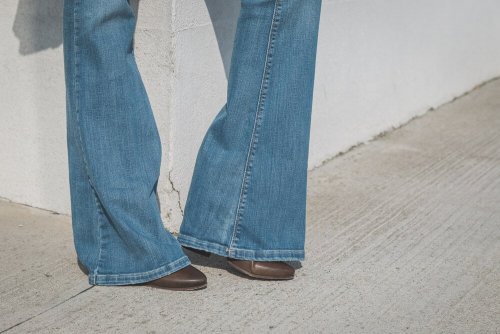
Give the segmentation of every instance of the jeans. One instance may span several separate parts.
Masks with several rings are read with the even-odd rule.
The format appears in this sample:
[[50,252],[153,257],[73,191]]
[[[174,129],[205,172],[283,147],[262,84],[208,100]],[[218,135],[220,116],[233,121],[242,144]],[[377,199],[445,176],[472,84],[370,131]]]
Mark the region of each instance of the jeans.
[[241,0],[227,89],[227,101],[208,128],[198,153],[178,239],[164,228],[157,199],[157,190],[162,149],[158,131],[148,97],[134,58],[133,41],[136,17],[127,0],[64,0],[64,51],[66,90],[67,141],[73,234],[78,260],[89,270],[89,283],[95,285],[117,285],[143,283],[162,277],[190,265],[190,261],[183,251],[181,245],[208,251],[222,256],[240,259],[267,261],[304,260],[307,168],[311,114],[321,0]]

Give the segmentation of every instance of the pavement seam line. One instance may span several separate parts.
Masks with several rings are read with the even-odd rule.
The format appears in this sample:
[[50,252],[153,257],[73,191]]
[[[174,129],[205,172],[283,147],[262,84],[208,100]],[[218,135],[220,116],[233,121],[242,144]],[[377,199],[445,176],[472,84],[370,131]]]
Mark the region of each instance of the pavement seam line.
[[95,287],[96,286],[91,286],[73,295],[68,298],[45,310],[26,319],[18,323],[13,325],[10,327],[0,331],[0,334],[5,333],[39,316],[57,307],[87,291]]

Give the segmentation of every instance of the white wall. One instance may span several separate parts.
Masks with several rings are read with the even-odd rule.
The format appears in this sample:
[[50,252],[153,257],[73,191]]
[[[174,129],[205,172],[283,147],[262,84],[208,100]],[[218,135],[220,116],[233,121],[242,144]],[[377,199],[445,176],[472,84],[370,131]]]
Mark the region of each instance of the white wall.
[[[66,142],[65,96],[62,45],[62,12],[63,0],[2,0],[0,4],[0,66],[0,196],[14,201],[63,213],[70,213]],[[163,145],[162,171],[159,186],[159,195],[165,221],[179,220],[178,196],[168,179],[168,172],[171,166],[169,133],[172,65],[171,7],[165,0],[148,0],[140,3],[136,0],[132,2],[135,9],[139,11],[136,39],[136,50],[137,58],[155,114]]]
[[321,161],[349,148],[356,143],[369,140],[379,133],[406,122],[413,117],[453,99],[483,82],[500,75],[500,2],[496,0],[350,0],[333,1],[324,1],[319,44],[316,88],[314,106],[310,166],[317,166]]
[[67,212],[68,208],[67,170],[65,138],[65,120],[64,109],[65,97],[63,82],[61,43],[61,22],[58,18],[61,13],[62,0],[41,1],[37,0],[2,0],[0,4],[0,116],[0,196],[20,202]]
[[[446,102],[487,80],[500,75],[500,3],[496,0],[323,0],[313,112],[313,122],[309,164],[311,168],[334,155]],[[234,30],[239,9],[239,0],[149,0],[140,2],[136,53],[155,113],[164,148],[161,180],[159,186],[163,216],[168,226],[175,228],[179,224],[198,147],[211,120],[224,104]],[[0,4],[0,68],[0,116],[0,196],[16,201],[65,213],[69,212],[65,131],[64,90],[60,25],[62,0],[3,0]]]

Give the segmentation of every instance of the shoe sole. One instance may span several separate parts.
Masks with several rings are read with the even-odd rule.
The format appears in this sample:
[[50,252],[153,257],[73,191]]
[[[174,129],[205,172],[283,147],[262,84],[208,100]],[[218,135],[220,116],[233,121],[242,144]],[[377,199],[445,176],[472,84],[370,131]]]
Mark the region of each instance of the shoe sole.
[[260,275],[249,272],[237,266],[230,261],[227,261],[228,264],[233,268],[239,272],[244,274],[250,277],[265,280],[291,280],[295,277],[294,276],[288,277],[276,277]]
[[147,286],[151,286],[150,287],[159,289],[175,291],[194,291],[203,289],[207,287],[207,284],[202,285],[200,286],[184,288],[172,288],[164,287],[157,285],[147,284]]

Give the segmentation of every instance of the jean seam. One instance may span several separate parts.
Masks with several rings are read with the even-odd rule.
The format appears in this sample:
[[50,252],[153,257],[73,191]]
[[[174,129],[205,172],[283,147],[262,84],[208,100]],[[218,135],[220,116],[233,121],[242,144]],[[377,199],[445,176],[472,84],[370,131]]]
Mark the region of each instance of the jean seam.
[[244,210],[251,173],[252,162],[254,157],[258,141],[258,136],[261,123],[266,96],[272,64],[272,59],[274,48],[274,43],[277,30],[280,19],[281,4],[282,0],[275,0],[274,9],[269,32],[268,43],[266,51],[266,56],[257,105],[253,127],[244,168],[239,198],[236,210],[232,236],[229,245],[228,252],[232,249],[234,245],[238,240],[238,229]]
[[[187,241],[189,240],[195,243],[202,244],[210,244],[217,245],[223,247],[225,246],[216,242],[210,242],[202,240],[199,240],[198,238],[190,236],[186,234],[183,234],[178,236],[178,238],[183,239]],[[285,252],[304,252],[304,250],[302,249],[278,249],[274,250],[270,249],[271,250],[258,250],[264,253]],[[234,248],[231,250],[254,252],[255,250],[256,249],[238,248]]]
[[89,277],[89,283],[95,285],[104,285],[127,284],[134,284],[152,281],[153,280],[168,275],[185,267],[192,264],[187,256],[183,255],[183,256],[174,261],[162,265],[154,269],[145,272],[121,274],[94,274]]
[[226,246],[213,242],[206,241],[187,235],[182,234],[178,236],[179,243],[184,246],[200,249],[220,256],[238,259],[261,261],[300,261],[305,259],[305,249],[275,249],[259,250],[239,248],[233,248],[228,253]]
[[99,251],[96,266],[94,270],[94,274],[97,275],[97,271],[101,260],[102,248],[102,225],[100,217],[102,213],[98,198],[90,177],[90,170],[84,151],[83,141],[81,132],[79,100],[80,99],[79,80],[80,74],[79,69],[80,61],[79,46],[80,12],[81,0],[75,0],[73,11],[73,22],[74,36],[73,41],[74,63],[73,83],[75,112],[76,120],[76,126],[78,133],[77,140],[79,143],[78,147],[84,163],[84,167],[87,175],[88,181],[92,190],[92,194],[96,204],[97,214],[97,220],[99,232]]

